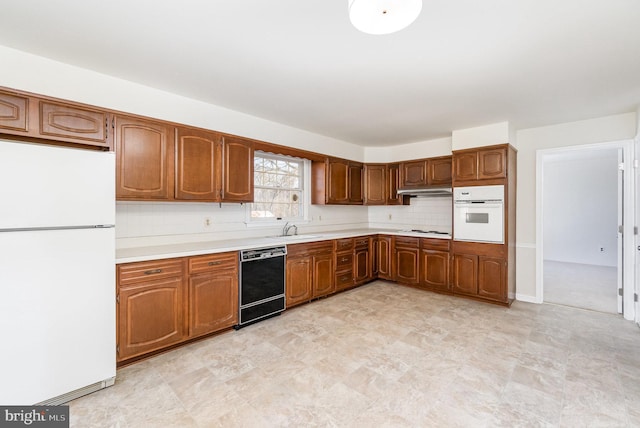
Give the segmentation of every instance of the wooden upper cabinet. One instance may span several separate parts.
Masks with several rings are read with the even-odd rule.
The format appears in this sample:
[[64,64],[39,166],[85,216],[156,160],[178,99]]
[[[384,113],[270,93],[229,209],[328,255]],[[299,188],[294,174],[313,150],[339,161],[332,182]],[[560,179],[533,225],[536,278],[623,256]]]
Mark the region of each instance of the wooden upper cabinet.
[[507,148],[506,145],[460,151],[453,154],[453,181],[472,181],[494,179],[503,179],[507,177]]
[[349,182],[348,178],[349,172],[349,165],[348,161],[337,159],[329,159],[328,162],[327,177],[328,185],[327,202],[331,204],[347,204],[349,201]]
[[229,136],[224,136],[223,141],[222,196],[222,201],[237,202],[252,202],[254,197],[254,171],[253,167],[254,163],[254,148],[252,142],[239,137]]
[[420,188],[434,186],[451,185],[452,179],[452,156],[441,157],[402,162],[401,165],[401,179],[400,188],[405,189]]
[[19,135],[27,135],[29,128],[29,97],[11,93],[10,92],[0,91],[0,133],[14,134]]
[[364,199],[363,186],[363,164],[342,159],[336,158],[326,158],[324,162],[315,161],[312,165],[312,203],[317,204],[362,204]]
[[477,180],[477,152],[467,152],[453,155],[453,168],[454,180],[458,180],[462,181],[469,180]]
[[452,159],[451,155],[446,157],[430,159],[428,163],[428,185],[451,185],[452,181]]
[[363,185],[363,164],[354,162],[349,162],[349,172],[348,176],[349,186],[349,197],[348,199],[350,204],[363,204],[364,200]]
[[387,196],[386,192],[387,188],[386,181],[387,183],[386,174],[387,168],[385,164],[367,164],[364,168],[364,180],[365,196],[364,201],[365,205],[385,205],[387,202]]
[[428,161],[424,159],[422,160],[403,162],[401,164],[401,181],[400,188],[415,188],[427,186],[428,182]]
[[478,150],[478,179],[505,178],[506,176],[507,152],[507,148],[495,148],[497,149]]
[[94,108],[47,100],[8,91],[0,91],[0,133],[28,137],[44,141],[71,143],[100,147],[110,149],[112,142],[109,126],[110,114],[106,111]]
[[397,191],[400,183],[400,164],[388,164],[386,167],[386,174],[387,180],[386,182],[387,190],[386,194],[387,198],[386,205],[400,205],[409,203],[408,199],[401,195],[398,195]]
[[39,115],[40,119],[39,128],[39,137],[106,147],[110,146],[109,142],[108,125],[109,114],[104,111],[85,108],[55,102],[40,100],[39,105]]
[[219,134],[188,128],[178,127],[176,131],[176,162],[175,185],[175,199],[182,200],[215,201],[219,200],[221,189],[220,185],[221,175],[221,153],[222,145]]
[[169,200],[173,198],[174,146],[173,129],[167,124],[123,116],[115,116],[116,170],[116,199],[136,199]]

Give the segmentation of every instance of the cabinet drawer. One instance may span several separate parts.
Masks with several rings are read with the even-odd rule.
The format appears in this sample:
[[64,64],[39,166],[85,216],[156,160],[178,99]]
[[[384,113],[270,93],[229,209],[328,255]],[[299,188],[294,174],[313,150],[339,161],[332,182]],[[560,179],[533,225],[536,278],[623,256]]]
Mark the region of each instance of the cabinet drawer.
[[353,265],[353,254],[351,253],[342,253],[340,254],[336,254],[336,270],[341,270],[347,268],[351,268]]
[[227,252],[225,253],[213,254],[209,255],[192,257],[188,259],[188,268],[190,274],[227,269],[238,270],[238,256],[237,252]]
[[419,238],[410,237],[406,237],[396,236],[395,239],[395,246],[398,247],[403,247],[418,248],[419,244]]
[[290,257],[309,255],[314,255],[333,254],[333,241],[317,241],[319,242],[304,243],[287,245],[287,256]]
[[165,261],[157,260],[146,262],[139,262],[121,265],[118,266],[118,283],[120,287],[146,281],[179,276],[183,275],[183,259],[169,259]]
[[353,238],[348,238],[344,239],[339,239],[335,241],[336,243],[336,252],[351,250],[353,250],[354,246],[354,242]]
[[354,280],[353,275],[353,271],[351,270],[347,270],[340,272],[336,272],[336,288],[339,289],[343,288],[347,286],[353,285]]
[[430,250],[449,251],[450,247],[450,240],[440,239],[435,239],[423,238],[421,243],[423,249]]
[[355,247],[357,248],[361,248],[368,247],[369,243],[369,237],[358,237],[360,238],[355,238]]

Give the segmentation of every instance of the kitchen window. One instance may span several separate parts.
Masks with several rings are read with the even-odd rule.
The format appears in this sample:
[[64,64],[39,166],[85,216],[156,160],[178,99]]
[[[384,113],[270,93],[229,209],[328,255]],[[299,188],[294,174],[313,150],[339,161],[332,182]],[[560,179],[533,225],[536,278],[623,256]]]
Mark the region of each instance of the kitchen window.
[[255,152],[254,157],[254,202],[248,205],[247,224],[261,224],[272,223],[280,220],[301,222],[306,219],[310,198],[308,190],[309,186],[309,178],[310,162],[304,159],[261,152]]

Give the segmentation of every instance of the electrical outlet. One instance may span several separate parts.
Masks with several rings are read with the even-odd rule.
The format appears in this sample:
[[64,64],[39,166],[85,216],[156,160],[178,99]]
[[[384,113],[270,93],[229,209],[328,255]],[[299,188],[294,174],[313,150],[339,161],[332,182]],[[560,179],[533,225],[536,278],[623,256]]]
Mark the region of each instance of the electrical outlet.
[[212,221],[211,217],[208,217],[208,216],[204,218],[204,227],[207,228],[211,227],[212,223]]

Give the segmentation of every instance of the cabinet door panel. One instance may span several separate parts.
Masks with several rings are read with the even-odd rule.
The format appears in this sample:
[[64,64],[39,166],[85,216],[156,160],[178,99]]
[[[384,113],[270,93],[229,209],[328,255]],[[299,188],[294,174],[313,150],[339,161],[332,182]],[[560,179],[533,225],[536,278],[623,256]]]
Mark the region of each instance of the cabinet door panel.
[[330,159],[328,162],[327,178],[328,184],[328,195],[327,199],[329,203],[340,204],[347,204],[349,201],[349,186],[350,184],[348,179],[349,167],[348,162],[344,161]]
[[365,205],[385,205],[387,200],[386,191],[386,165],[366,165],[364,170],[365,172]]
[[217,180],[217,174],[221,167],[218,157],[218,139],[216,134],[201,131],[182,128],[177,128],[176,151],[177,155],[175,185],[175,198],[182,200],[196,200],[215,201],[219,199],[219,186]]
[[118,306],[119,346],[118,360],[120,360],[154,351],[181,341],[184,337],[183,318],[183,301],[182,278],[179,277],[143,283],[139,286],[120,289]]
[[401,163],[401,180],[402,178],[401,188],[422,187],[427,185],[427,160],[419,160],[421,161],[405,162]]
[[350,163],[349,166],[349,202],[353,204],[362,204],[364,199],[363,190],[363,165],[361,164]]
[[333,270],[333,254],[326,254],[328,255],[316,256],[313,257],[313,297],[319,297],[335,292],[335,286]]
[[447,252],[428,250],[422,250],[421,271],[422,278],[421,282],[425,287],[441,291],[449,291],[449,253]]
[[29,129],[28,117],[29,99],[28,97],[16,95],[4,92],[0,92],[0,132],[4,133],[8,133],[21,135],[25,135]]
[[465,152],[467,153],[455,154],[453,156],[453,176],[454,180],[477,180],[477,152]]
[[190,336],[198,336],[233,326],[238,323],[238,288],[237,271],[223,271],[219,272],[195,275],[189,279],[190,301],[189,332]]
[[454,254],[453,291],[458,293],[472,295],[477,295],[477,288],[478,280],[477,276],[478,268],[478,257],[474,255],[458,254]]
[[444,159],[435,159],[429,160],[428,170],[429,174],[428,181],[430,185],[446,185],[451,184],[452,180],[452,159],[453,158],[449,157]]
[[107,136],[107,125],[108,113],[101,111],[88,109],[57,103],[46,101],[40,101],[40,125],[39,134],[44,137],[66,141],[72,141],[81,143],[108,147]]
[[369,278],[370,275],[369,252],[368,248],[356,250],[354,260],[354,268],[355,280],[356,284],[360,284],[366,282]]
[[506,164],[507,154],[506,149],[493,149],[489,150],[478,150],[478,179],[502,178],[506,177]]
[[225,136],[223,143],[223,182],[222,197],[223,201],[238,202],[253,202],[254,192],[253,153],[254,153],[253,144],[249,141],[237,138]]
[[378,278],[392,280],[391,261],[391,238],[387,236],[381,236],[378,240]]
[[419,284],[419,275],[418,271],[419,267],[419,250],[417,244],[415,248],[410,248],[396,247],[395,253],[396,255],[396,271],[395,280],[400,283],[407,284]]
[[391,164],[387,166],[387,205],[403,205],[403,196],[397,194],[397,190],[399,186],[400,180],[400,164]]
[[479,260],[478,287],[478,295],[495,300],[503,301],[507,301],[507,298],[505,290],[506,278],[506,263],[503,259],[499,259],[480,257]]
[[115,118],[116,130],[116,157],[117,161],[116,192],[117,198],[126,199],[141,199],[164,200],[173,199],[173,172],[174,166],[173,141],[169,127],[164,124],[119,116]]
[[310,300],[312,293],[312,263],[311,256],[288,258],[286,266],[286,305],[289,307]]

